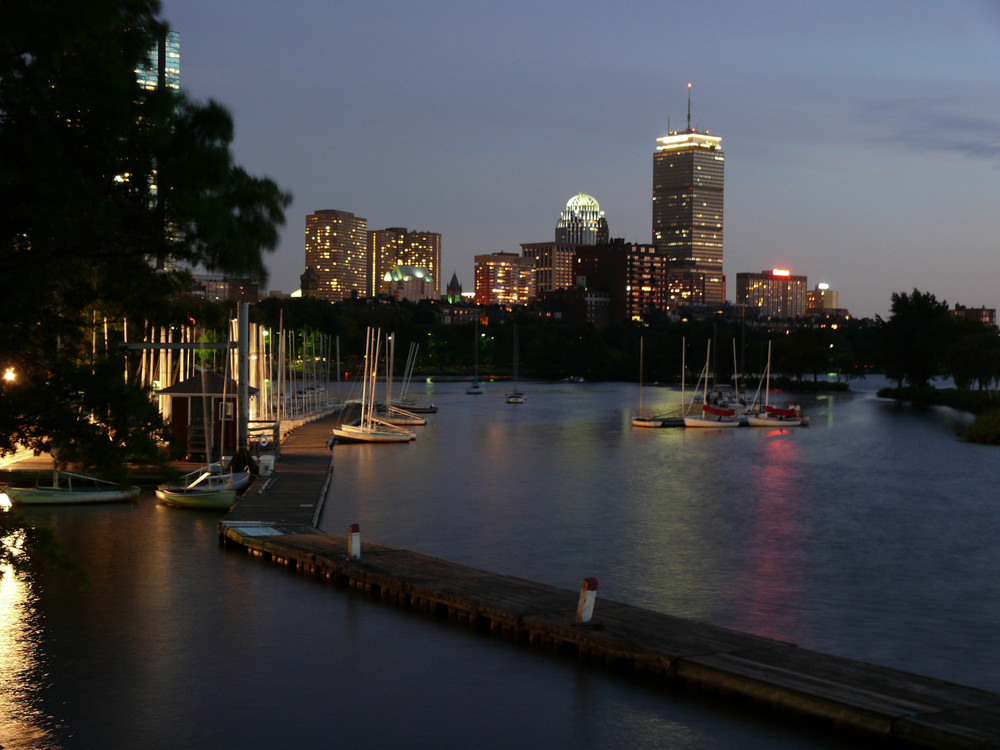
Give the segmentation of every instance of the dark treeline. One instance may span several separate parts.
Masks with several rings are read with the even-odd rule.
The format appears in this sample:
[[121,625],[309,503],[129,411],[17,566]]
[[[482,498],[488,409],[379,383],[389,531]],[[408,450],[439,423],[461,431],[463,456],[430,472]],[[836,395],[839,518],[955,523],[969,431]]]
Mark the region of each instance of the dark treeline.
[[[684,357],[689,378],[703,369],[708,343],[712,344],[712,371],[720,383],[729,382],[736,371],[743,377],[762,373],[766,365],[768,342],[772,343],[772,370],[804,384],[825,380],[829,373],[838,379],[860,376],[876,368],[878,327],[870,321],[848,321],[832,327],[769,328],[731,320],[675,320],[663,315],[650,316],[645,322],[625,322],[602,329],[539,316],[528,312],[510,314],[484,310],[483,322],[478,326],[478,363],[481,376],[507,377],[512,371],[514,327],[518,332],[520,372],[524,377],[555,380],[580,377],[596,381],[635,381],[639,375],[640,340],[644,340],[644,381],[679,383]],[[310,299],[266,299],[254,306],[253,317],[266,326],[339,337],[341,356],[347,366],[357,366],[367,327],[372,326],[396,335],[397,369],[402,369],[410,342],[420,344],[417,372],[438,375],[471,375],[474,363],[475,323],[444,324],[432,303],[354,303],[332,304]]]

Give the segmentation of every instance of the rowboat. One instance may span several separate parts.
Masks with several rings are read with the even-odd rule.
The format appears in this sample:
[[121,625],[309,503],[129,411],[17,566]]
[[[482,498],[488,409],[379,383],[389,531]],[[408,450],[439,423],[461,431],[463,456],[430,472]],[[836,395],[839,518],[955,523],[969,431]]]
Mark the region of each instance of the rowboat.
[[177,507],[223,510],[229,509],[236,501],[237,494],[248,486],[251,479],[250,472],[239,472],[219,473],[214,465],[205,469],[185,475],[177,483],[160,485],[155,492],[157,498],[165,504]]
[[42,484],[41,475],[34,486],[16,486],[8,485],[2,490],[14,504],[29,505],[98,503],[128,501],[137,499],[141,491],[139,487],[122,485],[98,478],[73,473],[54,470],[51,475],[51,484]]

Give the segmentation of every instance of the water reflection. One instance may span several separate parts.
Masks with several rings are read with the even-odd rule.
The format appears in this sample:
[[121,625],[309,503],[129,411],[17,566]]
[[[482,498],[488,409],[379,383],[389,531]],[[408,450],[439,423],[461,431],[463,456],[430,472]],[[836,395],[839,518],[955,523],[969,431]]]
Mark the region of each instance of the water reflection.
[[[39,696],[45,677],[41,656],[44,637],[36,608],[37,598],[28,573],[17,573],[9,566],[1,566],[0,571],[0,682],[3,686],[0,696],[0,734],[5,750],[54,749],[58,747],[46,726],[49,722],[41,709]],[[18,549],[23,541],[23,532],[17,532],[0,541],[6,547]]]

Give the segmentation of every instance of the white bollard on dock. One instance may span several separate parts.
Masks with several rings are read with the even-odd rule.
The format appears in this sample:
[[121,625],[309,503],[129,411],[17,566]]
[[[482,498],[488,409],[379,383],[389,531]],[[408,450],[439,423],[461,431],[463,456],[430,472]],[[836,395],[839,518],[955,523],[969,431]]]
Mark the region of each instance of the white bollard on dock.
[[581,590],[576,616],[576,622],[584,624],[590,623],[593,613],[598,585],[597,579],[593,577],[588,577],[583,580]]
[[359,524],[355,523],[349,526],[348,533],[348,555],[350,560],[360,560],[361,556],[360,531]]

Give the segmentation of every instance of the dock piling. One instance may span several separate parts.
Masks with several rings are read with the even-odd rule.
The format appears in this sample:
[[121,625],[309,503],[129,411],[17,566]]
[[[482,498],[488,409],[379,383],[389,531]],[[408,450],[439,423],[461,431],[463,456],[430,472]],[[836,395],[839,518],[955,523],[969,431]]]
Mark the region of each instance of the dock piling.
[[592,618],[598,583],[597,579],[593,577],[586,577],[582,583],[580,596],[576,614],[576,623],[581,624],[589,624]]
[[360,529],[359,524],[355,523],[349,526],[348,533],[348,557],[352,560],[360,560],[361,556],[360,533]]

